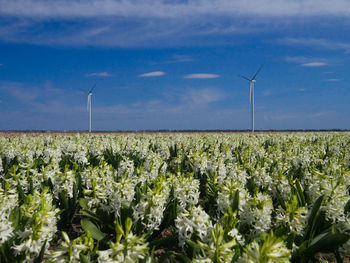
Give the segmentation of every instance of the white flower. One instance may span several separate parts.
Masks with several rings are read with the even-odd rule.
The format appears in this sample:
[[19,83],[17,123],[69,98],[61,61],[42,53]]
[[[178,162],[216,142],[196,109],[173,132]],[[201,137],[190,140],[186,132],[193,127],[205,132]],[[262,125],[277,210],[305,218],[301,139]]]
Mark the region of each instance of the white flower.
[[194,232],[199,236],[200,240],[204,241],[204,242],[208,241],[210,236],[210,232],[213,226],[209,216],[200,206],[196,207],[192,207],[189,211],[185,210],[181,213],[179,213],[175,221],[175,225],[177,229],[179,236],[179,246],[185,246],[185,241],[190,239]]
[[271,214],[273,210],[272,199],[267,195],[259,192],[256,196],[252,197],[248,200],[243,208],[243,210],[240,215],[241,222],[248,225],[253,228],[253,234],[257,235],[270,229],[271,223]]
[[182,211],[184,209],[188,209],[197,204],[199,200],[199,194],[200,196],[199,187],[199,180],[195,179],[192,174],[186,175],[182,174],[181,176],[174,176],[172,180],[174,189],[174,196],[178,201],[178,208],[177,206],[178,211]]
[[18,195],[14,189],[8,191],[5,193],[0,187],[0,246],[15,234],[13,232],[12,222],[10,220],[10,215],[12,211],[18,204]]

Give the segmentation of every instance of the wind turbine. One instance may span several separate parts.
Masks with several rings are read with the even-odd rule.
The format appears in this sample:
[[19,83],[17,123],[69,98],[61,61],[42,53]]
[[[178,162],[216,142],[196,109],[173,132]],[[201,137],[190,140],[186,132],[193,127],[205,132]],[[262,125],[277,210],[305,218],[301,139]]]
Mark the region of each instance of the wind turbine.
[[240,77],[250,82],[250,94],[251,112],[251,127],[253,133],[254,131],[254,83],[256,82],[256,78],[259,73],[261,70],[263,66],[263,64],[257,71],[251,79],[242,75],[237,75]]
[[96,86],[97,83],[95,83],[88,93],[87,108],[87,109],[89,113],[89,133],[91,133],[91,100],[92,92]]

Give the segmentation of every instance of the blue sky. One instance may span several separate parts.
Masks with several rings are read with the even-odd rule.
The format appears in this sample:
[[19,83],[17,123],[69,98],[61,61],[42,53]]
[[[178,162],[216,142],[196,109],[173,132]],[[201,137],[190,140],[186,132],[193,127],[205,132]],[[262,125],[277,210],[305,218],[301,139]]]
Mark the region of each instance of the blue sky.
[[255,87],[255,129],[350,129],[350,93],[347,78],[350,74],[350,2],[343,0],[255,0],[247,1],[225,0],[128,0],[70,0],[0,0],[0,129],[83,130],[88,129],[87,92],[97,82],[92,98],[93,130],[195,129],[250,129],[249,83],[236,75],[252,76],[260,65],[264,65],[257,79]]

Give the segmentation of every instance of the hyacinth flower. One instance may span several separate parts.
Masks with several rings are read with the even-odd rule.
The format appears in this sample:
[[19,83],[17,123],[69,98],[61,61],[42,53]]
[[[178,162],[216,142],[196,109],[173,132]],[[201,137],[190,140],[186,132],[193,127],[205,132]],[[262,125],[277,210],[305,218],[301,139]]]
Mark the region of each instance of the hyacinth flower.
[[182,248],[184,246],[187,240],[191,240],[192,236],[197,236],[200,240],[205,241],[209,240],[210,232],[213,226],[209,216],[200,206],[194,206],[188,211],[183,209],[183,212],[179,213],[175,221],[175,225],[179,236],[179,244]]
[[133,214],[134,222],[140,224],[137,224],[147,231],[157,230],[161,223],[164,215],[163,214],[166,208],[166,206],[170,192],[170,189],[167,181],[165,177],[159,176],[154,183],[154,188],[152,189],[146,185],[143,192],[139,202],[133,209]]
[[24,262],[32,262],[35,258],[43,256],[47,251],[49,244],[57,230],[57,222],[59,209],[55,208],[52,203],[52,195],[48,193],[48,189],[46,187],[41,194],[35,190],[32,195],[30,194],[25,198],[24,202],[17,211],[17,223],[14,242],[12,246],[15,258]]

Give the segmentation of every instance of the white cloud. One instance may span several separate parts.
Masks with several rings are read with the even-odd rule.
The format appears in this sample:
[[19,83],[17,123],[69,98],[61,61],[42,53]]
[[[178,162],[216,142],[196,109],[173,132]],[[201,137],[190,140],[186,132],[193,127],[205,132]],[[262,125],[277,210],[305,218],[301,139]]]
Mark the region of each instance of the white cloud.
[[281,44],[289,45],[294,46],[302,46],[332,50],[340,50],[345,52],[348,53],[350,52],[350,43],[342,42],[320,38],[293,38],[289,37],[287,38],[279,39],[277,42]]
[[341,80],[337,78],[331,78],[326,80],[328,82],[338,82]]
[[194,59],[188,56],[184,55],[174,55],[173,58],[174,59],[169,62],[173,63],[177,63],[190,62],[194,61]]
[[184,55],[174,55],[169,60],[161,61],[157,61],[159,62],[153,61],[149,63],[153,65],[168,64],[178,63],[193,62],[194,60],[194,59],[188,56]]
[[[304,0],[253,0],[249,1],[229,0],[188,0],[184,1],[168,0],[135,0],[131,1],[123,0],[57,0],[53,1],[41,0],[0,0],[0,16],[5,18],[0,26],[0,41],[58,46],[113,46],[123,47],[154,46],[212,45],[213,43],[232,44],[232,39],[217,38],[218,35],[228,37],[234,34],[249,34],[253,32],[284,30],[288,25],[303,24],[308,23],[313,26],[320,17],[335,19],[341,17],[350,17],[350,2],[343,0],[335,0],[331,1],[321,0],[308,1]],[[350,49],[346,45],[338,44],[337,49]],[[44,30],[50,27],[54,30]],[[52,21],[55,26],[50,26]]]
[[194,74],[189,74],[184,76],[184,78],[189,79],[206,79],[219,78],[220,76],[220,75],[208,73],[198,73]]
[[285,56],[285,61],[289,62],[300,63],[306,63],[314,61],[322,61],[322,62],[326,60],[323,58],[310,57],[304,56],[287,56],[286,58]]
[[324,62],[307,62],[309,63],[305,63],[301,64],[301,66],[306,67],[320,67],[325,66],[328,64]]
[[308,67],[319,67],[328,65],[328,64],[327,60],[323,58],[319,58],[302,56],[297,56],[291,57],[287,56],[289,57],[285,57],[285,61],[294,63],[298,63],[301,65],[299,66]]
[[103,0],[87,0],[83,1],[73,0],[58,0],[49,2],[45,0],[1,0],[1,6],[0,13],[4,15],[15,16],[24,16],[49,18],[89,17],[104,17],[119,16],[123,17],[132,16],[137,17],[178,18],[185,19],[190,16],[214,15],[231,17],[233,15],[248,16],[252,15],[267,16],[298,16],[298,17],[327,15],[334,16],[350,16],[350,3],[345,0],[338,0],[328,1],[322,0],[304,1],[298,0],[294,1],[284,0],[253,0],[249,1],[229,0],[200,0],[176,1],[151,0],[143,1],[139,0],[131,1]]
[[165,75],[165,72],[159,71],[153,71],[155,72],[151,72],[140,74],[139,77],[157,77]]
[[110,73],[106,72],[96,72],[94,73],[89,73],[84,75],[87,77],[96,77],[94,76],[101,77],[110,77],[111,75]]
[[206,104],[222,100],[225,96],[224,97],[225,94],[219,90],[218,89],[210,88],[204,88],[200,89],[191,89],[186,93],[184,94],[182,98],[184,101],[188,101],[191,105],[193,103],[196,104]]
[[2,64],[0,64],[0,67],[4,65]]

